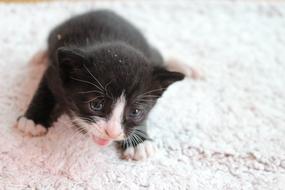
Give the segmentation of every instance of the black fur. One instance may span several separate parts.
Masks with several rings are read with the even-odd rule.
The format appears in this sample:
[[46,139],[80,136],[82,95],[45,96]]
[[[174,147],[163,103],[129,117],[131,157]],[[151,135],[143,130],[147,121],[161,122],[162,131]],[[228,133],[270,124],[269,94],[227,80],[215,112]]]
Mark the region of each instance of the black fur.
[[[124,92],[126,96],[127,104],[124,113],[124,129],[126,134],[130,135],[133,129],[140,126],[145,135],[141,139],[147,139],[146,127],[144,122],[149,112],[166,88],[172,83],[183,79],[184,75],[180,73],[167,71],[164,67],[162,58],[158,51],[151,46],[137,29],[127,21],[113,12],[112,11],[96,11],[77,16],[68,20],[55,28],[50,34],[48,38],[48,53],[49,65],[33,98],[25,114],[27,118],[31,119],[36,123],[41,124],[48,128],[61,114],[66,113],[72,117],[75,114],[80,117],[89,118],[87,122],[96,122],[90,117],[96,115],[107,118],[111,112],[114,101]],[[98,112],[91,111],[89,101],[99,96],[105,101],[104,110]],[[133,119],[128,116],[131,111],[138,107],[144,111],[140,118]],[[95,91],[104,86],[104,94]],[[137,98],[142,94],[147,93],[143,99]],[[92,75],[99,80],[95,81]],[[92,82],[94,84],[88,83],[86,81]]]

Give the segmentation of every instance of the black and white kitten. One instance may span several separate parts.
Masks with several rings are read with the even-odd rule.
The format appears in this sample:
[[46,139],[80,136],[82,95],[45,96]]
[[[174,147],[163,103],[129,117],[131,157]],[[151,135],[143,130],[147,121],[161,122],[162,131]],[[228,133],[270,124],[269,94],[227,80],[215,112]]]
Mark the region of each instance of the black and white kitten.
[[25,114],[19,118],[16,126],[25,133],[36,136],[45,134],[60,115],[67,114],[72,118],[74,125],[80,128],[98,144],[103,146],[115,141],[120,142],[124,151],[123,156],[128,159],[141,160],[153,154],[153,147],[146,130],[145,120],[158,99],[169,85],[184,78],[183,74],[166,70],[161,56],[157,50],[150,46],[146,40],[138,30],[126,20],[111,11],[102,10],[90,12],[72,18],[58,26],[50,33],[48,40],[48,48],[47,53],[48,67],[43,76],[36,92]]

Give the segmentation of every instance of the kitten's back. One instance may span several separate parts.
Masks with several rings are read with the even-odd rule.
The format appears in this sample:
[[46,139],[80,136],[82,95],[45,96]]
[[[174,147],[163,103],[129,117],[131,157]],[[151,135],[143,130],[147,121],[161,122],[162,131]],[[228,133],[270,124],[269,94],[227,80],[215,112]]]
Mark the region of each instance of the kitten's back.
[[48,38],[48,44],[49,46],[48,51],[50,58],[54,58],[55,53],[57,49],[62,46],[70,46],[82,48],[87,48],[91,46],[95,46],[100,43],[108,42],[113,41],[120,41],[124,42],[133,47],[143,52],[146,56],[146,57],[150,56],[150,48],[146,40],[137,28],[136,28],[126,20],[115,13],[111,11],[105,10],[98,11],[94,11],[83,14],[72,18],[68,20],[62,24],[56,27],[50,34]]

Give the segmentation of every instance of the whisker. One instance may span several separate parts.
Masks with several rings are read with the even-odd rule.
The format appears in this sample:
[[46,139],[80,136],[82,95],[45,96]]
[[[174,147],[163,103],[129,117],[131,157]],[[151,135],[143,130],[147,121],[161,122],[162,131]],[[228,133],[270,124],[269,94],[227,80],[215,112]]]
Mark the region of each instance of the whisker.
[[143,133],[146,134],[146,133],[144,129],[136,128],[135,129],[135,130]]
[[101,136],[105,136],[105,134],[99,129],[98,128],[96,125],[94,128]]
[[80,119],[87,121],[93,122],[94,120],[92,118],[82,117],[84,116],[79,116]]
[[159,91],[166,89],[167,88],[160,88],[152,90],[151,90],[137,96],[138,97],[149,94],[150,93],[156,92]]
[[131,140],[130,141],[132,145],[132,147],[135,147],[134,140],[134,136],[131,136]]
[[131,137],[127,137],[127,138],[123,140],[122,148],[123,147],[125,149],[129,147],[129,138]]
[[158,100],[146,99],[140,99],[136,101],[136,103],[141,102],[156,102]]
[[101,91],[102,90],[105,88],[103,86],[99,81],[90,71],[84,63],[83,65],[85,69],[95,80],[101,87]]
[[[99,133],[101,134],[99,135],[105,136],[105,134],[99,129],[97,125],[94,125],[93,128]],[[80,119],[91,122],[94,122],[94,120],[90,118],[80,117],[79,116]],[[78,119],[75,120],[80,122],[82,122]]]
[[85,135],[89,134],[88,133],[88,130],[81,126],[79,127],[75,127],[74,130],[75,128],[75,132],[71,138],[73,138],[78,135],[80,136]]
[[124,142],[125,147],[123,148],[127,148],[131,146],[134,146],[132,133],[125,139],[124,140],[125,144]]
[[135,144],[136,146],[137,144],[137,138],[135,133],[133,133],[132,138],[133,136],[133,140]]
[[126,148],[130,147],[131,145],[131,141],[129,137],[127,140],[127,144]]
[[68,138],[73,139],[77,137],[81,137],[83,134],[77,131],[75,131],[75,133],[70,137]]
[[96,97],[87,101],[83,101],[86,103],[88,103],[92,101],[97,99],[98,98],[104,98],[104,96],[96,96]]
[[161,97],[157,95],[146,94],[146,95],[139,96],[142,97]]
[[160,96],[155,97],[156,96],[151,97],[141,97],[136,100],[151,100],[149,101],[154,100],[155,100],[159,98]]
[[89,84],[96,87],[98,89],[102,91],[102,89],[100,87],[93,83],[88,81],[82,80],[77,78],[71,77],[71,79],[84,83]]
[[140,137],[142,136],[136,135],[138,139],[139,143],[138,144],[143,142],[143,139]]
[[100,91],[96,90],[91,90],[91,91],[77,92],[79,94],[94,93],[96,93],[105,94]]
[[72,120],[72,124],[74,125],[74,129],[83,133],[87,133],[88,131],[84,126],[80,125],[80,120],[78,123],[77,120]]
[[138,130],[135,130],[135,134],[141,137],[142,135],[142,137],[146,137],[146,135],[142,132]]
[[142,141],[139,135],[135,134],[134,135],[134,136],[136,140],[136,145],[140,144]]
[[84,129],[76,129],[75,132],[71,137],[71,139],[78,135],[80,136],[84,134],[82,130]]
[[137,131],[137,135],[138,135],[144,138],[148,139],[148,136],[145,134],[139,131]]
[[136,129],[136,133],[144,138],[149,139],[149,138],[145,131],[141,129],[136,128],[135,131]]

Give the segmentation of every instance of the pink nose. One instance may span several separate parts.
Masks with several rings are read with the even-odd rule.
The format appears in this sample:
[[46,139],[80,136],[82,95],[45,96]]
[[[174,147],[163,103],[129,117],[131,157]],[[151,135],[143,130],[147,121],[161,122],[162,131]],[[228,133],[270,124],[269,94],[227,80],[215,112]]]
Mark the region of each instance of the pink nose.
[[111,138],[117,138],[122,132],[121,127],[122,126],[118,125],[114,124],[116,125],[111,125],[107,126],[107,128],[105,130],[106,134]]

